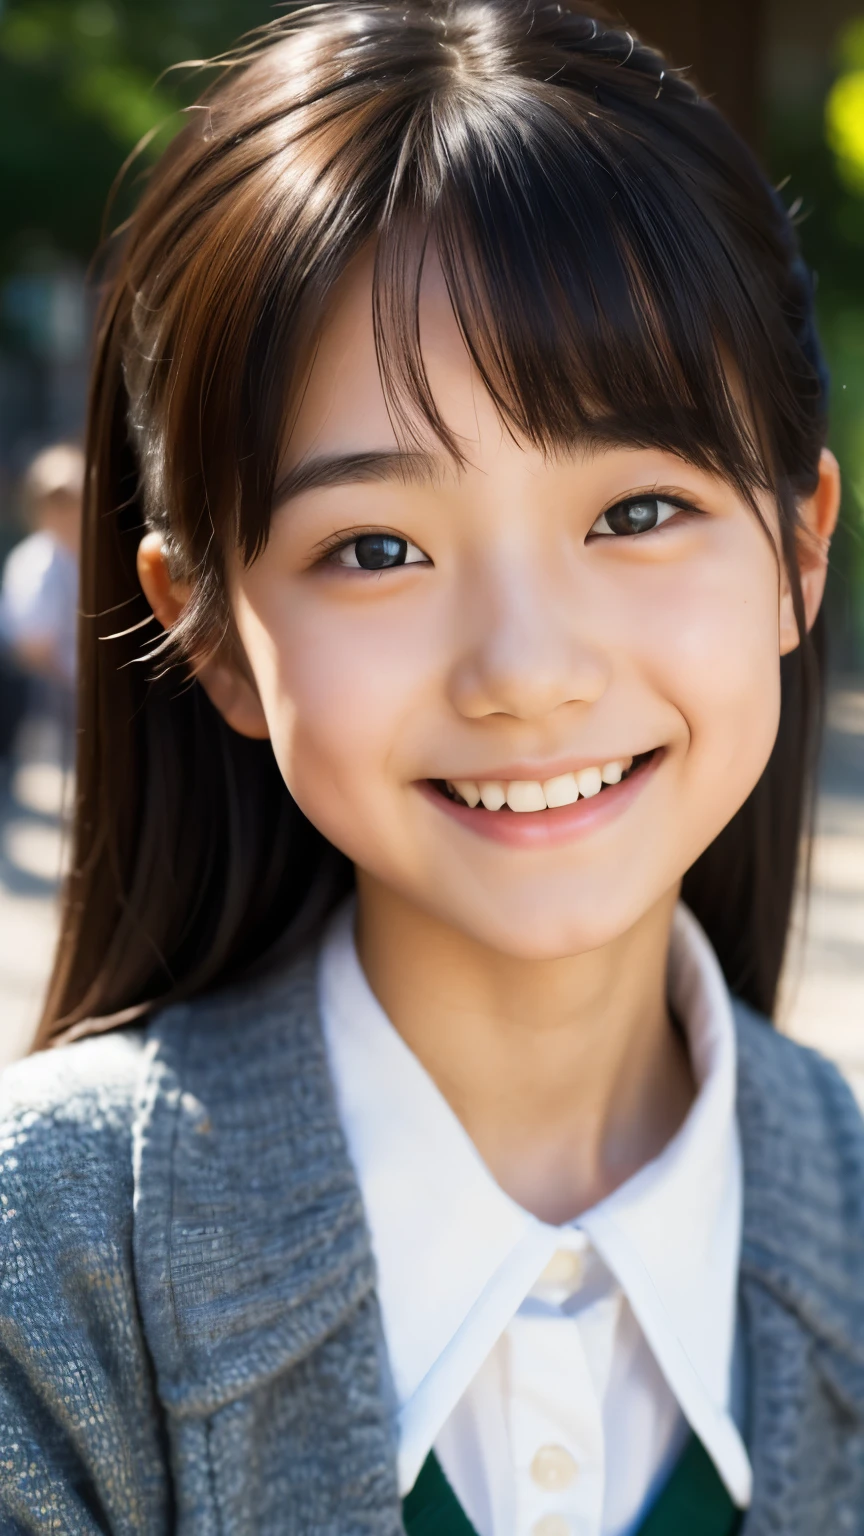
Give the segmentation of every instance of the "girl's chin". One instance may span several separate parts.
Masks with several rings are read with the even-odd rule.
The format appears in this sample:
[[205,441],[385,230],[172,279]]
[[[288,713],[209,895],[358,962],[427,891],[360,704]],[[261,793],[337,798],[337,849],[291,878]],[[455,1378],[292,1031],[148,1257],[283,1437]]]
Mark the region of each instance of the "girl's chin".
[[632,914],[571,910],[563,924],[560,909],[552,910],[550,903],[548,927],[544,925],[543,914],[535,909],[529,917],[517,906],[510,912],[494,911],[486,924],[481,917],[469,924],[465,922],[453,923],[472,941],[507,960],[524,965],[546,965],[554,962],[573,961],[588,953],[597,955],[623,937],[632,925]]
[[498,880],[493,886],[480,881],[471,882],[469,897],[465,885],[444,872],[432,896],[409,902],[417,912],[429,916],[437,928],[467,942],[504,959],[530,965],[571,960],[615,946],[650,913],[673,908],[677,886],[667,890],[663,875],[655,886],[648,877],[631,882],[624,892],[621,880],[611,878],[600,883],[590,876],[582,880],[572,874],[567,878]]

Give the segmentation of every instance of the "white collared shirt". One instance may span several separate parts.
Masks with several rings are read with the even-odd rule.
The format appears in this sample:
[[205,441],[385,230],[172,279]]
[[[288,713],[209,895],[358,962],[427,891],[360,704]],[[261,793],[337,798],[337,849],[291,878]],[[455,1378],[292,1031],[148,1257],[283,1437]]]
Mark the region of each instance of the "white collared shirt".
[[624,1536],[636,1529],[693,1428],[738,1506],[750,1503],[751,1467],[731,1410],[742,1207],[742,1167],[735,1111],[735,1034],[729,995],[713,949],[692,914],[680,904],[675,916],[669,966],[669,1000],[687,1035],[697,1095],[683,1125],[661,1154],[596,1206],[562,1227],[544,1223],[522,1208],[498,1186],[450,1106],[378,1005],[359,964],[353,940],[353,904],[346,905],[333,918],[321,951],[319,985],[322,1018],[340,1114],[364,1201],[378,1272],[378,1293],[398,1409],[400,1491],[409,1491],[432,1447],[479,1536]]

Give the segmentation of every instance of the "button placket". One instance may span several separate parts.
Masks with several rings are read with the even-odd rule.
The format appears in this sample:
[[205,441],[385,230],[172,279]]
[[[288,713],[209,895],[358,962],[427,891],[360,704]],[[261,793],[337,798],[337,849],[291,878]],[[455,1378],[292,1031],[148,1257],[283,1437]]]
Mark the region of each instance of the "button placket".
[[518,1536],[600,1536],[605,1462],[602,1412],[575,1319],[563,1315],[539,1317],[518,1313],[509,1328],[511,1383],[511,1434],[517,1485],[517,1516],[514,1529]]

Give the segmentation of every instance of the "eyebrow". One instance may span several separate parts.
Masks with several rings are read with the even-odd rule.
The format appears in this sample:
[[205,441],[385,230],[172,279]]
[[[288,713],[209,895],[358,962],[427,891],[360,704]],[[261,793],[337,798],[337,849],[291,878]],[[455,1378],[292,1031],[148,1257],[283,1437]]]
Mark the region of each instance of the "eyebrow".
[[273,506],[278,507],[307,490],[355,483],[390,482],[419,485],[429,485],[440,481],[443,471],[441,458],[427,451],[395,449],[354,453],[321,454],[303,460],[279,479],[274,489]]

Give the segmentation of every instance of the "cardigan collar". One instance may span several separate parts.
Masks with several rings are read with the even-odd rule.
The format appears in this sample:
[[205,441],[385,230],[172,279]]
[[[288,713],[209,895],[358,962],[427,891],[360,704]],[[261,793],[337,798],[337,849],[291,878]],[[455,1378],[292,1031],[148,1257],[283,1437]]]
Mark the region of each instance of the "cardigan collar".
[[[141,1305],[162,1399],[177,1416],[204,1415],[262,1385],[315,1350],[374,1293],[374,1266],[361,1197],[340,1124],[317,1010],[314,954],[306,953],[281,975],[243,990],[227,991],[166,1010],[148,1025],[148,1067],[137,1114],[135,1260]],[[849,1093],[829,1068],[776,1034],[766,1021],[737,1004],[738,1104],[745,1182],[742,1288],[759,1297],[749,1310],[768,1309],[808,1352],[815,1347],[829,1387],[864,1424],[864,1232],[862,1143]]]
[[374,1268],[361,1199],[338,1119],[317,1011],[314,956],[306,954],[283,975],[251,990],[226,991],[166,1010],[149,1024],[148,1068],[135,1131],[135,1261],[141,1305],[163,1402],[179,1416],[208,1414],[271,1379],[310,1353],[352,1315],[374,1288]]

